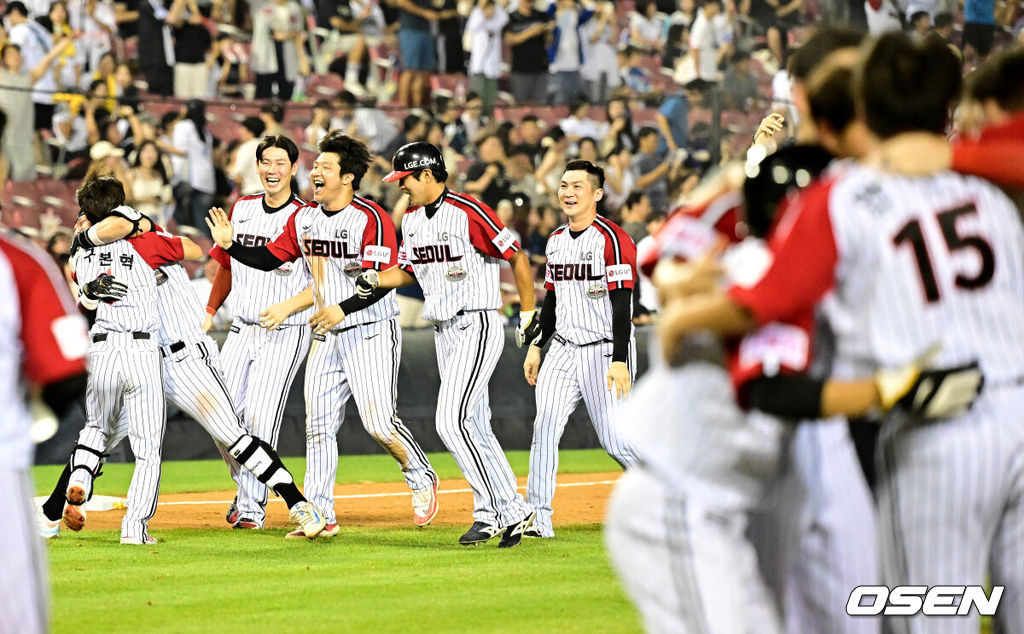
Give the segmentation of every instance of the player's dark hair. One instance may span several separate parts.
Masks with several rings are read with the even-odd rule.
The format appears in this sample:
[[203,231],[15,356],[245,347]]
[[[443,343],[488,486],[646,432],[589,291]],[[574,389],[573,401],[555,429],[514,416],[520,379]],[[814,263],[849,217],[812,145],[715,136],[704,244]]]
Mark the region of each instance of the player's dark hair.
[[267,149],[276,147],[285,150],[289,159],[289,163],[293,165],[298,161],[299,155],[299,150],[295,142],[288,137],[283,135],[266,135],[260,142],[257,147],[255,154],[256,162],[259,163],[262,159],[263,153]]
[[865,38],[864,32],[844,27],[832,25],[823,25],[816,28],[814,34],[791,55],[787,65],[790,75],[794,80],[802,82],[806,80],[817,66],[830,54],[839,49],[860,47]]
[[904,132],[921,131],[943,134],[946,130],[950,106],[959,94],[961,86],[960,64],[947,45],[930,38],[918,45],[903,33],[887,33],[876,39],[870,46],[855,74],[855,90],[869,128],[880,138],[885,139]]
[[856,98],[853,90],[854,72],[853,68],[837,66],[828,71],[826,75],[815,74],[808,85],[807,96],[812,119],[817,123],[824,122],[836,133],[842,132],[852,123],[856,116]]
[[603,188],[605,177],[604,170],[598,166],[586,160],[571,160],[566,165],[563,174],[568,171],[581,170],[587,172],[591,178],[591,182],[595,189]]
[[96,224],[109,214],[113,209],[125,203],[125,191],[122,183],[117,179],[110,176],[101,176],[97,178],[85,180],[76,192],[76,199],[82,212],[91,223]]
[[339,158],[340,174],[352,174],[354,178],[352,185],[353,189],[358,189],[362,178],[368,169],[371,161],[371,157],[367,146],[360,141],[344,134],[337,130],[331,130],[318,144],[318,150],[322,153],[328,152],[337,154]]
[[1002,110],[1012,113],[1024,111],[1024,49],[1018,47],[1014,49],[1006,49],[994,55],[967,79],[967,92],[975,100],[979,102],[994,100]]

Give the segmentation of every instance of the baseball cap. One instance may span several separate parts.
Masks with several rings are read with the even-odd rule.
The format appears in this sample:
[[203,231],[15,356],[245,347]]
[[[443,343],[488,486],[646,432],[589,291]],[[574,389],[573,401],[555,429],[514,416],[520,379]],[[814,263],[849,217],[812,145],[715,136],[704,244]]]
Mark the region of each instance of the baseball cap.
[[446,169],[440,149],[432,144],[425,142],[413,142],[401,147],[394,156],[392,162],[393,170],[383,178],[384,182],[395,182],[414,172],[425,169],[436,168],[442,170]]
[[117,147],[108,141],[102,140],[92,145],[89,152],[91,160],[96,161],[111,157],[120,157],[124,155],[124,150]]

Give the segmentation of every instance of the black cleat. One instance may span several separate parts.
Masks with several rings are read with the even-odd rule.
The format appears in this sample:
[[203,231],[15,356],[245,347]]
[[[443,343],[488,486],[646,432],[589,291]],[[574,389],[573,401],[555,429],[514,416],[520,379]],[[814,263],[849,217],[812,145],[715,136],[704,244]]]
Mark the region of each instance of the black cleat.
[[481,544],[486,542],[500,533],[502,529],[500,527],[477,521],[473,525],[468,531],[459,538],[459,544],[466,546]]
[[529,528],[523,532],[523,537],[528,538],[542,538],[541,534],[539,530],[535,528]]
[[534,510],[519,522],[508,527],[505,532],[499,544],[498,548],[512,548],[520,543],[525,532],[531,527],[536,516],[536,512]]

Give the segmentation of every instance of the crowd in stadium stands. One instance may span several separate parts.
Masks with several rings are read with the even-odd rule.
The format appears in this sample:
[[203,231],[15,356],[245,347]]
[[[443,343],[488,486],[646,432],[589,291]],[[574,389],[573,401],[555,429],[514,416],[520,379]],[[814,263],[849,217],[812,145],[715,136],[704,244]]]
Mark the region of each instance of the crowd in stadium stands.
[[640,0],[614,3],[571,0],[235,0],[7,0],[0,36],[0,111],[3,115],[3,222],[47,244],[55,257],[66,259],[69,229],[75,219],[74,188],[92,163],[105,163],[126,183],[129,202],[169,228],[202,239],[206,209],[261,190],[253,150],[264,134],[287,134],[303,147],[296,191],[309,192],[304,170],[310,168],[316,141],[332,128],[367,141],[376,159],[362,189],[401,218],[404,205],[397,190],[380,183],[394,151],[409,141],[426,140],[443,147],[453,186],[490,204],[517,234],[541,272],[546,235],[561,223],[555,192],[564,162],[577,157],[600,163],[608,173],[602,212],[620,221],[638,243],[722,162],[742,157],[761,119],[771,111],[783,113],[787,127],[796,123],[785,63],[815,21],[844,22],[876,32],[903,28],[918,38],[941,37],[956,49],[968,71],[995,48],[1023,41],[1024,4],[989,0],[731,0]]

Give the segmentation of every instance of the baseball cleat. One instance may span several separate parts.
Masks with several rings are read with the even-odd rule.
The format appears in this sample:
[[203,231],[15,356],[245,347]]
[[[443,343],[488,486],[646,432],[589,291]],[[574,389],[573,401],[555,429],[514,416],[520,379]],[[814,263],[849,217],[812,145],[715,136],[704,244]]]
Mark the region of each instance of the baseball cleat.
[[497,535],[502,531],[501,527],[477,521],[473,525],[468,531],[459,538],[459,543],[465,546],[476,545],[484,543]]
[[536,516],[536,511],[531,511],[523,520],[507,528],[499,544],[498,548],[511,548],[517,545],[521,542],[524,532],[531,527]]
[[543,537],[538,529],[534,528],[530,528],[523,532],[523,537],[528,538],[541,538]]
[[230,505],[226,515],[226,519],[227,523],[233,526],[238,523],[240,518],[240,514],[239,510],[237,506],[237,495],[234,500]]
[[41,507],[37,507],[37,519],[41,537],[45,540],[49,540],[60,536],[59,535],[61,520],[49,520],[45,515]]
[[251,530],[257,530],[262,528],[259,523],[254,520],[247,518],[239,518],[232,526],[233,529]]
[[147,534],[141,538],[121,536],[120,543],[124,545],[153,545],[158,543],[157,539]]
[[[324,529],[316,537],[335,537],[340,531],[340,526],[336,523],[331,523],[326,525]],[[289,533],[284,537],[287,539],[305,539],[307,538],[303,530],[300,528]]]
[[414,490],[412,494],[412,504],[414,512],[414,523],[419,527],[423,527],[428,525],[436,515],[438,511],[438,502],[437,493],[439,486],[438,480],[435,478],[431,486],[426,488]]
[[63,513],[62,519],[67,528],[73,531],[80,531],[84,527],[86,520],[86,513],[82,507],[71,504],[66,504]]
[[295,504],[290,510],[290,519],[300,525],[300,528],[306,537],[311,538],[315,537],[325,528],[327,523],[320,511],[314,505],[307,501],[303,501]]
[[81,505],[86,501],[88,494],[84,483],[70,483],[66,491],[66,498],[69,503],[73,505]]

